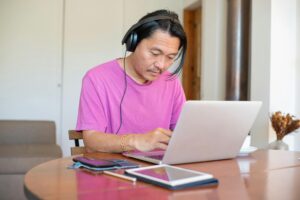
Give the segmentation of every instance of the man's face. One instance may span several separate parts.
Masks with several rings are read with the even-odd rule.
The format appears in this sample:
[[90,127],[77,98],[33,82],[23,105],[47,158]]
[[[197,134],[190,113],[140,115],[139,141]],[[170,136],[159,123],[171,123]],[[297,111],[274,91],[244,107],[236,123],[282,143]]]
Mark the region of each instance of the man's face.
[[158,30],[153,33],[151,37],[142,40],[138,45],[132,55],[133,57],[132,63],[133,67],[131,72],[134,77],[134,79],[140,83],[144,83],[150,81],[156,80],[158,77],[172,65],[177,54],[179,49],[180,41],[177,37],[170,36],[169,33],[161,31],[162,30]]

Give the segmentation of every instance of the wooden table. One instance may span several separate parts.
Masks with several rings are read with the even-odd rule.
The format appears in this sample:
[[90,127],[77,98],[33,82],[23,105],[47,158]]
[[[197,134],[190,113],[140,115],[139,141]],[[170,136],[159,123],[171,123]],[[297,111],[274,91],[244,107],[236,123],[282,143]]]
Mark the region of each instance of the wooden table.
[[[63,158],[47,162],[37,166],[30,170],[25,176],[24,187],[27,198],[48,199],[127,199],[157,200],[161,199],[174,200],[181,199],[188,200],[190,199],[229,200],[255,199],[286,200],[292,199],[300,200],[300,152],[281,151],[271,150],[259,150],[249,154],[240,155],[235,159],[178,165],[184,168],[196,170],[213,174],[219,181],[219,186],[201,187],[176,191],[172,191],[138,181],[135,185],[131,182],[113,177],[80,169],[66,169],[73,163],[71,157]],[[97,158],[119,158],[126,159],[140,163],[143,167],[150,164],[126,158],[119,154],[97,153],[87,155]]]

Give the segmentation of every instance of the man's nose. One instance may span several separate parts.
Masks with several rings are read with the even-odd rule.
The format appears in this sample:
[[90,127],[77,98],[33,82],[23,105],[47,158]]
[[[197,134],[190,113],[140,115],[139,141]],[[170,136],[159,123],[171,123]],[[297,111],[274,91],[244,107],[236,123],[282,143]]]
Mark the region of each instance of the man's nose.
[[164,69],[166,64],[165,59],[162,55],[161,57],[157,59],[155,63],[155,67],[160,68],[158,69],[163,70]]

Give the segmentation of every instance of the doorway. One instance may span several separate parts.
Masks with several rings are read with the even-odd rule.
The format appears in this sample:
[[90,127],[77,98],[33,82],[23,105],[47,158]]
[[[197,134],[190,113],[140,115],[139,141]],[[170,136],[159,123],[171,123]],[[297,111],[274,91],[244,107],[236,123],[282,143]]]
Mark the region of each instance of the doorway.
[[185,63],[183,69],[182,81],[187,101],[188,100],[200,100],[201,98],[201,48],[202,16],[202,7],[200,6],[193,9],[184,9],[184,29],[186,33],[188,46],[187,50]]

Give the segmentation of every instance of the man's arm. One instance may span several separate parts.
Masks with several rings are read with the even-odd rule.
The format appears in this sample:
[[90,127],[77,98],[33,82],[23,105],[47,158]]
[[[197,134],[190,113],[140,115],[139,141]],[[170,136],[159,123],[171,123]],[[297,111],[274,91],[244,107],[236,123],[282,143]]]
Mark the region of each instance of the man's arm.
[[89,130],[83,131],[83,138],[84,144],[88,152],[114,152],[116,153],[133,150],[146,151],[150,151],[154,149],[166,149],[172,133],[170,130],[162,129],[163,128],[159,128],[144,134],[127,134],[121,135],[109,134],[93,130]]

